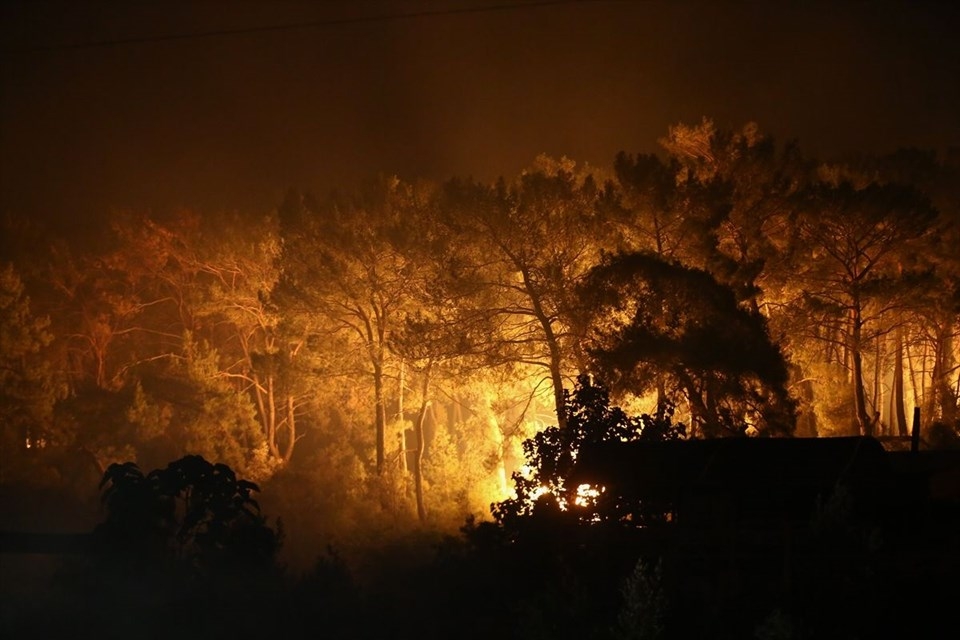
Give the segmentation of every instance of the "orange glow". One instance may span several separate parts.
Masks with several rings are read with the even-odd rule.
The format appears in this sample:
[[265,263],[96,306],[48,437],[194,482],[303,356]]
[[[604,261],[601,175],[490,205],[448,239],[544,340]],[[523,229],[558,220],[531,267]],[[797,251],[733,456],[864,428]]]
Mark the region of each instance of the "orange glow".
[[595,488],[589,483],[578,485],[576,492],[576,496],[574,500],[574,505],[585,508],[595,506],[598,498],[606,490],[605,487]]
[[[546,494],[551,493],[550,489],[544,486],[539,486],[531,492],[530,499],[534,502],[542,496]],[[565,504],[561,499],[561,509],[565,509]]]

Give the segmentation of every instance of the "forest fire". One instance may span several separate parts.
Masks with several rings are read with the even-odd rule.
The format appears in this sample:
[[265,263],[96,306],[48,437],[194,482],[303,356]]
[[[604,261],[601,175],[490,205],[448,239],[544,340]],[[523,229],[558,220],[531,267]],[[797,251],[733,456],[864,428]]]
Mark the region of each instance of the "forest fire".
[[282,2],[0,3],[0,637],[164,637],[466,640],[941,637],[953,625],[960,561],[960,62],[960,16],[954,4],[924,0],[869,3],[625,2],[614,0],[290,0]]
[[[190,451],[221,460],[259,482],[337,462],[339,481],[316,475],[314,485],[362,486],[367,472],[389,484],[396,500],[413,505],[418,521],[487,513],[487,505],[505,496],[507,480],[523,463],[522,443],[551,424],[563,429],[571,418],[565,395],[585,367],[638,414],[668,415],[686,425],[685,437],[863,434],[896,440],[907,435],[906,413],[922,408],[927,443],[957,439],[958,323],[950,292],[956,281],[954,167],[930,155],[893,156],[862,167],[804,163],[753,126],[723,133],[708,122],[671,128],[663,145],[669,157],[619,155],[605,183],[567,159],[540,158],[508,185],[455,180],[440,185],[385,179],[360,195],[323,198],[292,192],[275,211],[256,219],[227,214],[117,215],[96,245],[72,246],[68,239],[51,243],[46,254],[15,253],[3,272],[5,335],[18,336],[5,350],[6,389],[11,439],[4,455],[7,476],[43,463],[49,453],[83,446],[91,475],[126,457],[154,467]],[[900,179],[918,162],[927,170],[923,192]],[[30,225],[13,225],[7,237],[30,236]],[[707,236],[690,233],[713,224]]]

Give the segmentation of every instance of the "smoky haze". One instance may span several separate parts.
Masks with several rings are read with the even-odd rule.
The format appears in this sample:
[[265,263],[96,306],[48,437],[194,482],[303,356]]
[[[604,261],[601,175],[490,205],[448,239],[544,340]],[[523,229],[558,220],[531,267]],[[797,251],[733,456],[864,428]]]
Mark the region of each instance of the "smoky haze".
[[[516,173],[540,153],[563,155],[595,165],[607,165],[617,151],[652,151],[670,124],[711,117],[721,126],[737,126],[751,119],[780,139],[796,139],[813,154],[882,151],[908,146],[942,149],[960,145],[960,55],[957,50],[958,11],[949,3],[583,2],[471,2],[74,3],[53,1],[1,4],[0,211],[13,216],[40,216],[53,220],[92,220],[115,208],[159,211],[181,207],[259,212],[274,208],[290,186],[318,191],[351,187],[382,172],[441,180],[458,174],[487,179]],[[273,30],[266,26],[307,25]]]

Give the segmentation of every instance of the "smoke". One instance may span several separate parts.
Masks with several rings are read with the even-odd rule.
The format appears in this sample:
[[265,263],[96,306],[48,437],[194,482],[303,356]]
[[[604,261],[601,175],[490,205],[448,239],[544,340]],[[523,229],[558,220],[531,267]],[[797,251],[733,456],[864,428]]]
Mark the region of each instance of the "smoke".
[[[514,174],[542,152],[599,165],[609,163],[617,151],[649,151],[670,124],[712,117],[723,127],[754,120],[780,138],[796,138],[814,154],[960,144],[960,87],[950,79],[960,76],[956,39],[957,11],[945,3],[864,5],[735,3],[580,3],[332,25],[321,27],[155,42],[150,36],[398,12],[396,3],[290,3],[251,4],[228,14],[220,3],[189,3],[161,11],[150,3],[69,5],[55,15],[32,3],[10,3],[3,8],[0,72],[4,98],[0,103],[0,211],[76,222],[115,208],[261,211],[275,207],[290,186],[316,191],[351,187],[379,173],[438,179],[468,175],[483,179]],[[17,52],[17,46],[119,39],[142,35],[144,42],[90,49]],[[436,8],[420,3],[399,9]],[[482,7],[484,3],[463,3],[456,7]]]

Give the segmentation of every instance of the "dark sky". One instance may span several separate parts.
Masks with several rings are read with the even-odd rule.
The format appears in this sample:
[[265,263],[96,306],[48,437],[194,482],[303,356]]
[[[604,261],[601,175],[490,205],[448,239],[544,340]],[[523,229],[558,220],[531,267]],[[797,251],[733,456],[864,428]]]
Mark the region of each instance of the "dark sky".
[[[485,179],[514,174],[543,152],[603,165],[619,150],[652,152],[670,124],[711,117],[723,127],[754,120],[781,140],[795,137],[812,154],[960,146],[960,14],[952,2],[841,1],[837,2],[703,1],[574,2],[512,8],[523,0],[228,2],[0,0],[0,211],[16,215],[91,221],[113,207],[160,211],[175,207],[263,211],[276,206],[289,186],[319,191],[355,184],[380,172],[440,179],[463,174]],[[176,39],[166,37],[236,30],[251,32]],[[324,22],[313,27],[269,30],[259,27]],[[103,46],[63,46],[120,40],[133,42]],[[419,17],[384,18],[413,12]]]

